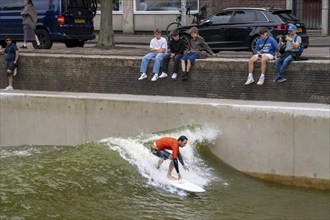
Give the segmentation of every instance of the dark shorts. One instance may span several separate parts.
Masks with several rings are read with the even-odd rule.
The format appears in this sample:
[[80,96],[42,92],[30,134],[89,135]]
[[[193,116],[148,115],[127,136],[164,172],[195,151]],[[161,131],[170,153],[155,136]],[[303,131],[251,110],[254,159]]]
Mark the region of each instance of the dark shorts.
[[153,146],[151,148],[151,152],[156,156],[161,158],[165,160],[167,160],[171,154],[171,153],[165,150],[160,150],[157,148]]
[[181,59],[182,60],[189,60],[191,63],[192,64],[196,63],[194,62],[196,61],[194,60],[199,58],[199,54],[197,53],[186,53],[186,55],[185,53]]
[[12,71],[13,73],[14,69],[18,66],[15,64],[14,65],[14,61],[7,61],[6,68],[8,70]]

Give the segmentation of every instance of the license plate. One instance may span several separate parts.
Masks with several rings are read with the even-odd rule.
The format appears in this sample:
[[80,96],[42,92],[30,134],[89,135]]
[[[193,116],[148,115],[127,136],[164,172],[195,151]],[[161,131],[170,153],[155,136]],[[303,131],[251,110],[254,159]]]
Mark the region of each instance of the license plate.
[[300,33],[302,32],[302,28],[297,28],[297,31],[295,32]]
[[85,23],[85,19],[75,19],[75,21],[74,19],[75,23],[80,23],[78,24]]

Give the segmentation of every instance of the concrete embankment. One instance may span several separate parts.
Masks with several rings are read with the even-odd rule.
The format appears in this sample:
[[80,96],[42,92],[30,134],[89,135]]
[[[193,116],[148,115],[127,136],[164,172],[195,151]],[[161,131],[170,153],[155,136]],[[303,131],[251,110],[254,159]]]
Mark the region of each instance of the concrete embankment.
[[[14,88],[22,90],[37,90],[79,92],[110,93],[144,95],[178,96],[187,97],[216,98],[247,100],[280,101],[319,103],[330,103],[329,73],[330,65],[329,60],[310,60],[294,62],[289,66],[286,75],[288,81],[281,84],[272,82],[276,75],[275,64],[273,60],[268,65],[265,84],[261,87],[255,84],[244,86],[247,76],[247,58],[210,58],[197,61],[190,74],[190,79],[184,82],[180,80],[173,80],[169,77],[165,79],[160,79],[156,82],[151,82],[152,73],[148,72],[148,80],[138,81],[141,56],[105,55],[53,54],[46,54],[24,53],[20,60],[18,75],[14,78]],[[256,82],[260,74],[260,64],[256,64],[255,75]],[[1,80],[0,85],[4,89],[7,81]],[[0,78],[6,78],[5,72],[1,71]],[[149,72],[152,69],[150,64]]]
[[126,137],[138,134],[142,131],[146,133],[166,130],[192,124],[208,125],[220,131],[215,143],[210,149],[220,158],[228,164],[237,169],[250,175],[272,181],[290,185],[329,189],[330,171],[329,164],[329,136],[330,114],[329,105],[323,104],[249,101],[161,96],[148,96],[81,93],[16,91],[0,93],[0,146],[15,146],[24,144],[43,145],[74,145],[92,141],[97,141],[105,137],[118,136]]

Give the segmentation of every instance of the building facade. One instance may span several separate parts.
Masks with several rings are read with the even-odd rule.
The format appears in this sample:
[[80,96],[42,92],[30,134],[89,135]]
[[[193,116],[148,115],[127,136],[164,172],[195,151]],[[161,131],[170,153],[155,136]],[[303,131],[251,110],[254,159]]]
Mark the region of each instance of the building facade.
[[[133,34],[139,32],[147,32],[152,31],[156,28],[160,28],[161,30],[165,30],[168,24],[176,20],[176,17],[180,14],[179,9],[181,8],[182,4],[181,0],[115,0],[113,15],[113,27],[114,31],[121,32],[125,34]],[[259,8],[261,7],[290,9],[298,18],[304,22],[308,31],[315,31],[321,35],[329,35],[329,21],[330,17],[329,6],[329,0],[280,0],[276,1],[262,0],[185,0],[186,6],[190,8],[192,14],[197,13],[199,8],[206,6],[207,16],[225,8],[232,7],[254,7]],[[95,19],[95,29],[99,30],[100,15],[99,11]],[[186,16],[186,24],[191,23],[193,16]]]

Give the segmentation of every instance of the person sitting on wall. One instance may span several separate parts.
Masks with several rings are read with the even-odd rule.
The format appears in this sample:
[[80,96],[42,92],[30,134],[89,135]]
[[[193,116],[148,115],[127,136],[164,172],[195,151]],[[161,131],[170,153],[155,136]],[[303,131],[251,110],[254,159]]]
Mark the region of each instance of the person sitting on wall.
[[169,43],[169,47],[170,53],[169,53],[164,57],[163,62],[163,71],[159,78],[165,78],[167,77],[169,61],[172,59],[174,63],[173,68],[173,70],[172,79],[176,79],[179,70],[180,60],[183,55],[185,47],[185,43],[183,39],[180,38],[179,33],[177,30],[174,30],[171,36],[171,39]]
[[181,59],[181,65],[183,73],[181,78],[183,81],[188,79],[189,73],[192,65],[194,65],[196,59],[202,58],[201,57],[202,53],[205,49],[210,55],[216,56],[216,55],[205,42],[204,38],[197,34],[199,33],[199,32],[197,27],[193,27],[189,29],[189,32],[192,38],[191,37],[191,42],[190,46],[189,51],[186,52]]
[[[286,45],[285,46],[285,50],[284,54],[279,57],[276,62],[276,67],[278,71],[278,75],[276,77],[273,81],[275,83],[279,83],[287,81],[284,77],[285,72],[290,63],[294,60],[299,60],[299,48],[302,42],[302,41],[301,37],[296,34],[297,27],[295,25],[291,24],[290,26],[289,24],[288,30],[289,34],[285,36]],[[279,44],[281,48],[284,44],[282,38],[279,38]]]
[[161,63],[166,54],[167,50],[167,40],[163,37],[161,35],[161,31],[157,28],[154,32],[155,37],[151,40],[150,45],[150,52],[143,57],[142,62],[140,67],[140,71],[141,75],[138,79],[138,80],[142,80],[147,78],[147,68],[149,63],[152,58],[155,62],[153,66],[153,71],[154,75],[151,81],[157,81]]
[[257,85],[263,85],[264,83],[267,64],[267,60],[277,59],[277,57],[279,53],[280,48],[277,42],[274,38],[269,36],[269,32],[267,28],[261,28],[259,32],[260,37],[256,43],[256,54],[251,57],[248,61],[248,77],[246,82],[245,85],[248,85],[254,82],[253,73],[254,67],[254,63],[259,60],[261,61],[261,75],[258,82],[257,81]]

